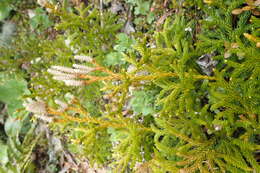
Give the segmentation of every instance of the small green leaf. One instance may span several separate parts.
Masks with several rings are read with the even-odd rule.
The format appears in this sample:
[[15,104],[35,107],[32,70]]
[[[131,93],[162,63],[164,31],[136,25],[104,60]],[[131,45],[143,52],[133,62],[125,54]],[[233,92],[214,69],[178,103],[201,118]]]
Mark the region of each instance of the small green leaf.
[[152,23],[155,19],[155,14],[151,12],[151,13],[148,14],[147,19],[148,24],[152,24]]
[[134,112],[144,114],[142,115],[146,115],[151,114],[155,112],[154,105],[155,98],[154,93],[153,91],[135,91],[133,94],[134,97],[131,99],[130,104]]
[[51,20],[50,20],[48,16],[42,8],[36,8],[35,12],[35,16],[30,19],[30,24],[33,29],[35,29],[39,27],[39,29],[45,29],[49,27],[53,24]]
[[122,52],[132,49],[132,45],[136,42],[124,33],[120,33],[116,35],[117,39],[117,45],[114,46],[114,50],[119,51],[117,52]]
[[0,21],[4,20],[5,18],[9,16],[9,14],[12,9],[9,5],[4,3],[1,5],[2,1],[0,4]]
[[0,79],[3,81],[0,81],[0,101],[1,101],[7,104],[8,110],[7,110],[9,115],[12,115],[16,109],[22,108],[22,103],[21,96],[24,94],[29,94],[29,90],[27,88],[27,82],[22,79],[15,79],[14,77],[6,76],[2,73],[1,75],[0,73]]
[[121,45],[115,45],[114,47],[114,51],[115,50],[119,52],[124,52],[126,49],[127,48]]
[[110,66],[111,65],[116,65],[121,64],[123,63],[123,59],[122,61],[123,57],[122,54],[118,52],[113,52],[109,53],[106,57],[105,63]]
[[139,15],[139,14],[143,15],[147,15],[149,12],[150,6],[150,2],[148,1],[144,2],[139,2],[136,8],[135,9],[134,13],[136,14],[134,15]]
[[19,132],[20,132],[22,125],[22,121],[20,120],[15,119],[15,118],[10,117],[6,120],[5,125],[6,126],[4,126],[6,134],[11,137],[15,137],[18,136]]

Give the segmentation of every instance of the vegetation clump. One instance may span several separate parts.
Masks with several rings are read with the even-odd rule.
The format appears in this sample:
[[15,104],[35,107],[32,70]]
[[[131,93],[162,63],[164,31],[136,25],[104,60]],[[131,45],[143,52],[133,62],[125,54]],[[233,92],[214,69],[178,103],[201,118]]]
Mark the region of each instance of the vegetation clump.
[[[24,108],[19,107],[17,113],[22,112],[27,113],[17,116],[32,118],[34,127],[44,123],[45,132],[51,130],[55,135],[51,138],[57,141],[52,143],[60,147],[53,152],[64,150],[63,156],[73,165],[66,169],[77,172],[84,171],[81,164],[87,159],[89,165],[101,168],[107,172],[131,172],[180,173],[255,172],[259,172],[260,130],[259,122],[260,110],[260,92],[259,9],[260,1],[228,0],[165,1],[162,5],[160,1],[124,0],[116,2],[112,1],[84,3],[73,5],[65,1],[58,2],[52,1],[41,4],[50,13],[36,9],[35,14],[43,17],[34,17],[30,19],[31,23],[22,24],[35,31],[34,35],[24,39],[28,35],[27,31],[21,30],[16,33],[21,37],[14,37],[19,44],[9,43],[0,52],[3,71],[11,70],[14,74],[20,73],[20,77],[26,79],[28,89],[24,89]],[[5,150],[0,155],[1,165],[8,165],[8,142],[4,142]],[[35,142],[26,155],[33,153],[33,149],[39,138]],[[69,160],[68,152],[74,157],[74,161]],[[0,100],[9,106],[10,102],[0,98]],[[61,164],[58,169],[65,170],[65,166]],[[122,12],[128,10],[127,16]],[[146,19],[145,26],[141,20]]]

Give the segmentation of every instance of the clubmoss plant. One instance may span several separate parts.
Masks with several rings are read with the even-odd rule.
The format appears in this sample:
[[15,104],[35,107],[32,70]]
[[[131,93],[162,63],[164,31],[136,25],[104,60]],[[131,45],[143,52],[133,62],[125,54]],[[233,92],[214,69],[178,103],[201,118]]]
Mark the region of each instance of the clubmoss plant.
[[[239,18],[236,27],[231,23],[232,10],[238,7],[242,2],[233,1],[229,6],[228,10],[223,12],[224,20],[221,16],[222,9],[226,9],[225,3],[216,3],[208,14],[212,19],[201,26],[206,28],[215,27],[214,32],[205,29],[201,34],[198,41],[194,47],[192,34],[187,29],[188,21],[180,15],[176,15],[174,20],[169,19],[165,22],[163,31],[155,34],[156,48],[146,48],[146,40],[134,46],[139,55],[130,54],[125,56],[125,60],[136,68],[129,73],[124,69],[110,71],[91,61],[93,67],[104,72],[106,76],[98,77],[93,74],[88,75],[84,74],[78,75],[76,79],[83,79],[80,85],[88,85],[93,82],[103,81],[104,85],[102,91],[105,91],[108,101],[101,110],[101,116],[95,118],[89,114],[87,109],[83,108],[77,100],[64,113],[48,107],[49,114],[55,115],[57,123],[79,123],[78,131],[82,133],[81,137],[75,136],[75,129],[71,129],[72,133],[71,139],[83,145],[83,150],[88,151],[87,156],[94,161],[102,161],[108,163],[113,160],[110,166],[114,168],[114,172],[123,172],[128,169],[137,171],[145,167],[156,172],[206,172],[249,172],[260,170],[255,156],[260,146],[256,139],[259,131],[259,99],[256,94],[259,92],[258,71],[258,49],[243,37],[243,33],[249,32],[251,28],[248,20],[251,14],[244,12]],[[131,98],[136,97],[129,92],[130,87],[136,91],[154,88],[158,91],[157,99],[153,104],[157,105],[158,109],[145,119],[145,114],[138,116],[128,105]],[[212,64],[211,72],[206,74],[198,63],[203,53],[207,55],[209,62],[212,58],[217,62]],[[106,153],[106,157],[100,158],[100,151]],[[218,8],[220,14],[216,15],[213,8]],[[232,55],[227,58],[226,51],[230,51]],[[241,50],[247,53],[239,57]],[[229,50],[227,50],[227,45],[233,45]],[[95,145],[98,151],[92,149]],[[67,69],[67,72],[75,69]]]
[[[132,46],[134,50],[121,52],[124,56],[124,65],[117,64],[106,66],[106,56],[112,51],[115,44],[115,34],[120,27],[109,13],[101,13],[90,6],[70,12],[63,8],[48,6],[61,19],[55,28],[60,32],[54,40],[44,42],[39,46],[42,51],[41,57],[45,60],[40,73],[32,79],[32,97],[40,96],[41,100],[35,101],[27,104],[26,109],[35,113],[42,113],[51,120],[49,126],[61,135],[66,137],[67,147],[80,157],[86,157],[92,165],[97,164],[103,167],[108,167],[114,172],[124,172],[187,173],[208,172],[213,173],[260,172],[259,159],[260,142],[259,138],[260,92],[259,76],[260,72],[260,56],[257,39],[259,26],[259,21],[255,15],[248,10],[244,10],[239,14],[234,14],[234,10],[243,8],[245,0],[223,0],[201,1],[185,1],[185,3],[200,7],[200,13],[195,14],[200,21],[194,21],[187,10],[176,10],[176,14],[165,20],[162,30],[154,33],[152,40],[145,36]],[[36,104],[40,111],[31,109],[31,104]],[[178,8],[185,8],[182,2]],[[177,5],[178,0],[172,2]]]

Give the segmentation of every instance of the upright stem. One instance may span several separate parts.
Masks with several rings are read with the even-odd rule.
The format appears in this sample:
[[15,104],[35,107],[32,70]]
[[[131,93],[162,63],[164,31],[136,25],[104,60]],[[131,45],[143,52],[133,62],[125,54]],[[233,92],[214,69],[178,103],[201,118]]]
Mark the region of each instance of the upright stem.
[[104,24],[103,21],[103,0],[98,1],[100,2],[100,11],[101,21],[100,25],[101,23],[101,27],[102,29]]

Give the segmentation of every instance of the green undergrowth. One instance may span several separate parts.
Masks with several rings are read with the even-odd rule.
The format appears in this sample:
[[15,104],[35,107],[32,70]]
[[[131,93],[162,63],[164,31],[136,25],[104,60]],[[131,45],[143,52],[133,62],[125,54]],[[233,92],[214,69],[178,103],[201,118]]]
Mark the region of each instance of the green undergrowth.
[[[24,94],[23,98],[31,98],[38,104],[44,104],[44,114],[39,115],[32,110],[42,122],[47,117],[52,120],[45,123],[56,133],[65,139],[65,147],[79,158],[87,158],[91,165],[105,168],[111,172],[117,172],[194,173],[236,173],[259,172],[260,128],[259,124],[260,106],[260,82],[259,19],[256,13],[259,8],[259,2],[255,0],[255,6],[242,8],[251,3],[243,0],[173,1],[165,3],[171,11],[159,27],[154,21],[163,20],[152,15],[163,13],[152,12],[149,8],[165,5],[155,1],[127,0],[126,4],[130,5],[136,20],[136,28],[143,26],[137,20],[146,18],[146,24],[151,25],[151,30],[146,32],[141,29],[137,33],[127,34],[122,32],[125,24],[120,20],[120,16],[93,5],[86,6],[82,5],[75,8],[66,8],[60,4],[48,4],[44,7],[51,9],[50,18],[41,10],[36,10],[41,17],[32,19],[28,26],[55,31],[55,37],[45,37],[39,32],[32,35],[20,31],[17,45],[13,44],[13,51],[6,46],[0,53],[4,60],[0,66],[15,73],[19,72],[28,82],[27,87],[31,91]],[[71,67],[79,64],[94,70],[86,74],[74,76],[76,80],[85,83],[78,86],[67,86],[63,81],[52,79],[53,75],[46,71],[54,66]],[[16,97],[10,97],[10,101],[0,96],[0,100],[8,105],[8,111],[13,111],[11,102],[16,102]],[[94,61],[83,62],[72,58],[78,55],[90,56]],[[5,144],[1,156],[7,165],[7,145]],[[0,90],[15,86],[10,79]],[[10,94],[20,95],[21,90]],[[59,102],[66,104],[63,108]],[[240,14],[236,13],[240,9]]]
[[0,86],[0,92],[1,94],[0,98],[1,104],[6,104],[6,111],[2,110],[0,114],[1,116],[1,125],[0,123],[1,130],[0,145],[1,149],[0,154],[0,165],[1,163],[0,172],[10,172],[30,172],[35,170],[35,166],[32,162],[31,155],[32,151],[38,140],[40,136],[40,134],[37,136],[34,131],[36,126],[35,123],[30,122],[29,113],[24,111],[16,111],[22,108],[22,96],[25,94],[29,94],[29,90],[27,88],[27,82],[20,77],[12,75],[8,75],[5,73],[0,73],[1,77]]

